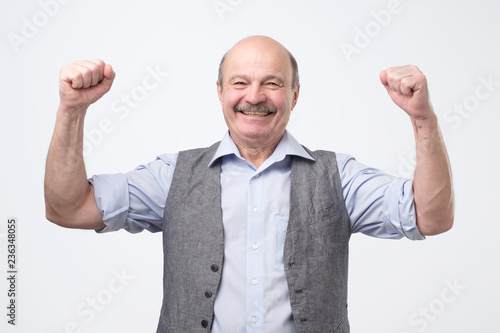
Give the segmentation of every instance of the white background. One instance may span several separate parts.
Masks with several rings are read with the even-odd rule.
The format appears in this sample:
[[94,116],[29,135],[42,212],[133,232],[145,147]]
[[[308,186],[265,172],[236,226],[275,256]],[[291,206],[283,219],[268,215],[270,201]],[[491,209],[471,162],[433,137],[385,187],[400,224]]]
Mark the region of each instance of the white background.
[[[284,44],[298,59],[301,77],[301,95],[288,128],[298,140],[312,149],[326,149],[352,154],[362,162],[401,176],[410,175],[414,147],[412,127],[405,113],[394,106],[379,81],[378,72],[392,65],[416,64],[428,77],[432,100],[446,140],[453,170],[456,194],[456,218],[453,230],[422,242],[380,240],[357,234],[351,238],[349,308],[352,332],[410,333],[417,332],[497,332],[498,309],[499,254],[498,181],[495,171],[498,167],[500,85],[499,6],[495,1],[367,0],[360,1],[220,0],[165,1],[29,0],[15,2],[0,0],[0,268],[7,275],[7,219],[15,216],[18,221],[18,266],[16,327],[7,324],[7,279],[0,278],[0,332],[155,332],[162,297],[162,256],[161,235],[144,232],[133,236],[124,231],[102,235],[89,231],[63,229],[47,221],[44,215],[43,182],[45,157],[53,129],[58,101],[58,75],[60,68],[74,60],[101,58],[113,65],[117,75],[112,91],[90,109],[86,120],[87,140],[86,163],[88,174],[126,172],[164,152],[206,146],[222,138],[226,129],[220,110],[215,84],[219,59],[238,39],[257,34],[269,35]],[[141,87],[150,70],[157,70],[164,74],[149,91]],[[137,103],[125,113],[123,95],[134,95]],[[106,133],[96,131],[104,120]],[[341,50],[355,50],[351,55]]]

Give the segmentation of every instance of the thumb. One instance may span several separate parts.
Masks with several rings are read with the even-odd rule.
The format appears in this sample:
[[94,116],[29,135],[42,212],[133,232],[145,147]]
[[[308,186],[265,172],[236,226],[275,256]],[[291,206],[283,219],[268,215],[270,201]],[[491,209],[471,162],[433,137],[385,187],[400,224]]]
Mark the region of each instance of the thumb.
[[100,83],[100,87],[101,85],[105,90],[104,94],[110,90],[113,83],[116,75],[111,65],[110,64],[106,64],[104,68],[103,74],[103,78]]
[[379,73],[379,78],[382,84],[387,88],[388,84],[387,75],[386,70],[384,70]]
[[98,100],[107,93],[108,93],[112,86],[114,79],[116,75],[111,65],[110,64],[106,64],[103,70],[103,77],[99,83],[92,87],[88,88],[89,90],[90,104],[92,104]]

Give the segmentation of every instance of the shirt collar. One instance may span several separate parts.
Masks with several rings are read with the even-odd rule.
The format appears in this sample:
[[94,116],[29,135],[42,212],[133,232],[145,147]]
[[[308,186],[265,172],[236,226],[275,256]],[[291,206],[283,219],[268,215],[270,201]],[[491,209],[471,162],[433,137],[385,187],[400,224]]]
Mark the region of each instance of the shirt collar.
[[[270,158],[276,161],[283,160],[286,156],[291,155],[297,156],[314,161],[314,159],[298,142],[289,132],[285,130],[285,132],[280,142],[273,153]],[[210,162],[208,166],[210,166],[218,159],[224,156],[233,154],[238,157],[242,159],[239,151],[234,142],[231,138],[228,131],[223,138],[220,143],[218,148]]]

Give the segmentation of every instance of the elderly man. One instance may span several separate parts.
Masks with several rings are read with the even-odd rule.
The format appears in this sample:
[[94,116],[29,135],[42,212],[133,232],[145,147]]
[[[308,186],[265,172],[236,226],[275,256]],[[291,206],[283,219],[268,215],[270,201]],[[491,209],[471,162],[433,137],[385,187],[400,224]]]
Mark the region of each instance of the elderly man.
[[380,73],[380,79],[393,101],[409,115],[414,129],[418,164],[413,181],[394,177],[372,168],[365,167],[349,156],[325,151],[311,151],[299,144],[286,129],[290,114],[297,103],[300,87],[296,60],[282,45],[267,36],[253,36],[236,43],[221,60],[217,89],[225,120],[229,129],[222,141],[206,148],[161,155],[154,161],[126,174],[96,175],[88,181],[83,162],[83,122],[88,107],[109,91],[115,76],[111,66],[99,60],[76,62],[62,69],[60,75],[60,101],[54,133],[47,159],[45,186],[47,219],[64,227],[94,229],[100,232],[124,229],[130,232],[163,231],[164,251],[164,298],[157,332],[349,332],[347,313],[347,284],[348,242],[352,232],[361,232],[375,237],[420,239],[447,231],[453,224],[454,202],[450,168],[445,148],[429,98],[425,76],[414,66],[393,67]]

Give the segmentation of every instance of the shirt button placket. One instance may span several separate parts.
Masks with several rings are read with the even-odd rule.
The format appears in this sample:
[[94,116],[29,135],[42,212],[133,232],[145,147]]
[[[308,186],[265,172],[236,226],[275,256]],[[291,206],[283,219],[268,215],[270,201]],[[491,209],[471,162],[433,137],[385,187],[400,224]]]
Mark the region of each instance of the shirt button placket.
[[254,174],[249,183],[247,209],[248,218],[247,229],[247,238],[249,241],[246,249],[247,255],[247,273],[246,277],[247,285],[247,303],[246,312],[247,328],[252,331],[262,326],[261,310],[256,304],[264,304],[262,279],[264,279],[263,275],[264,257],[260,247],[265,235],[266,199],[267,193],[263,181],[265,179],[258,174]]

